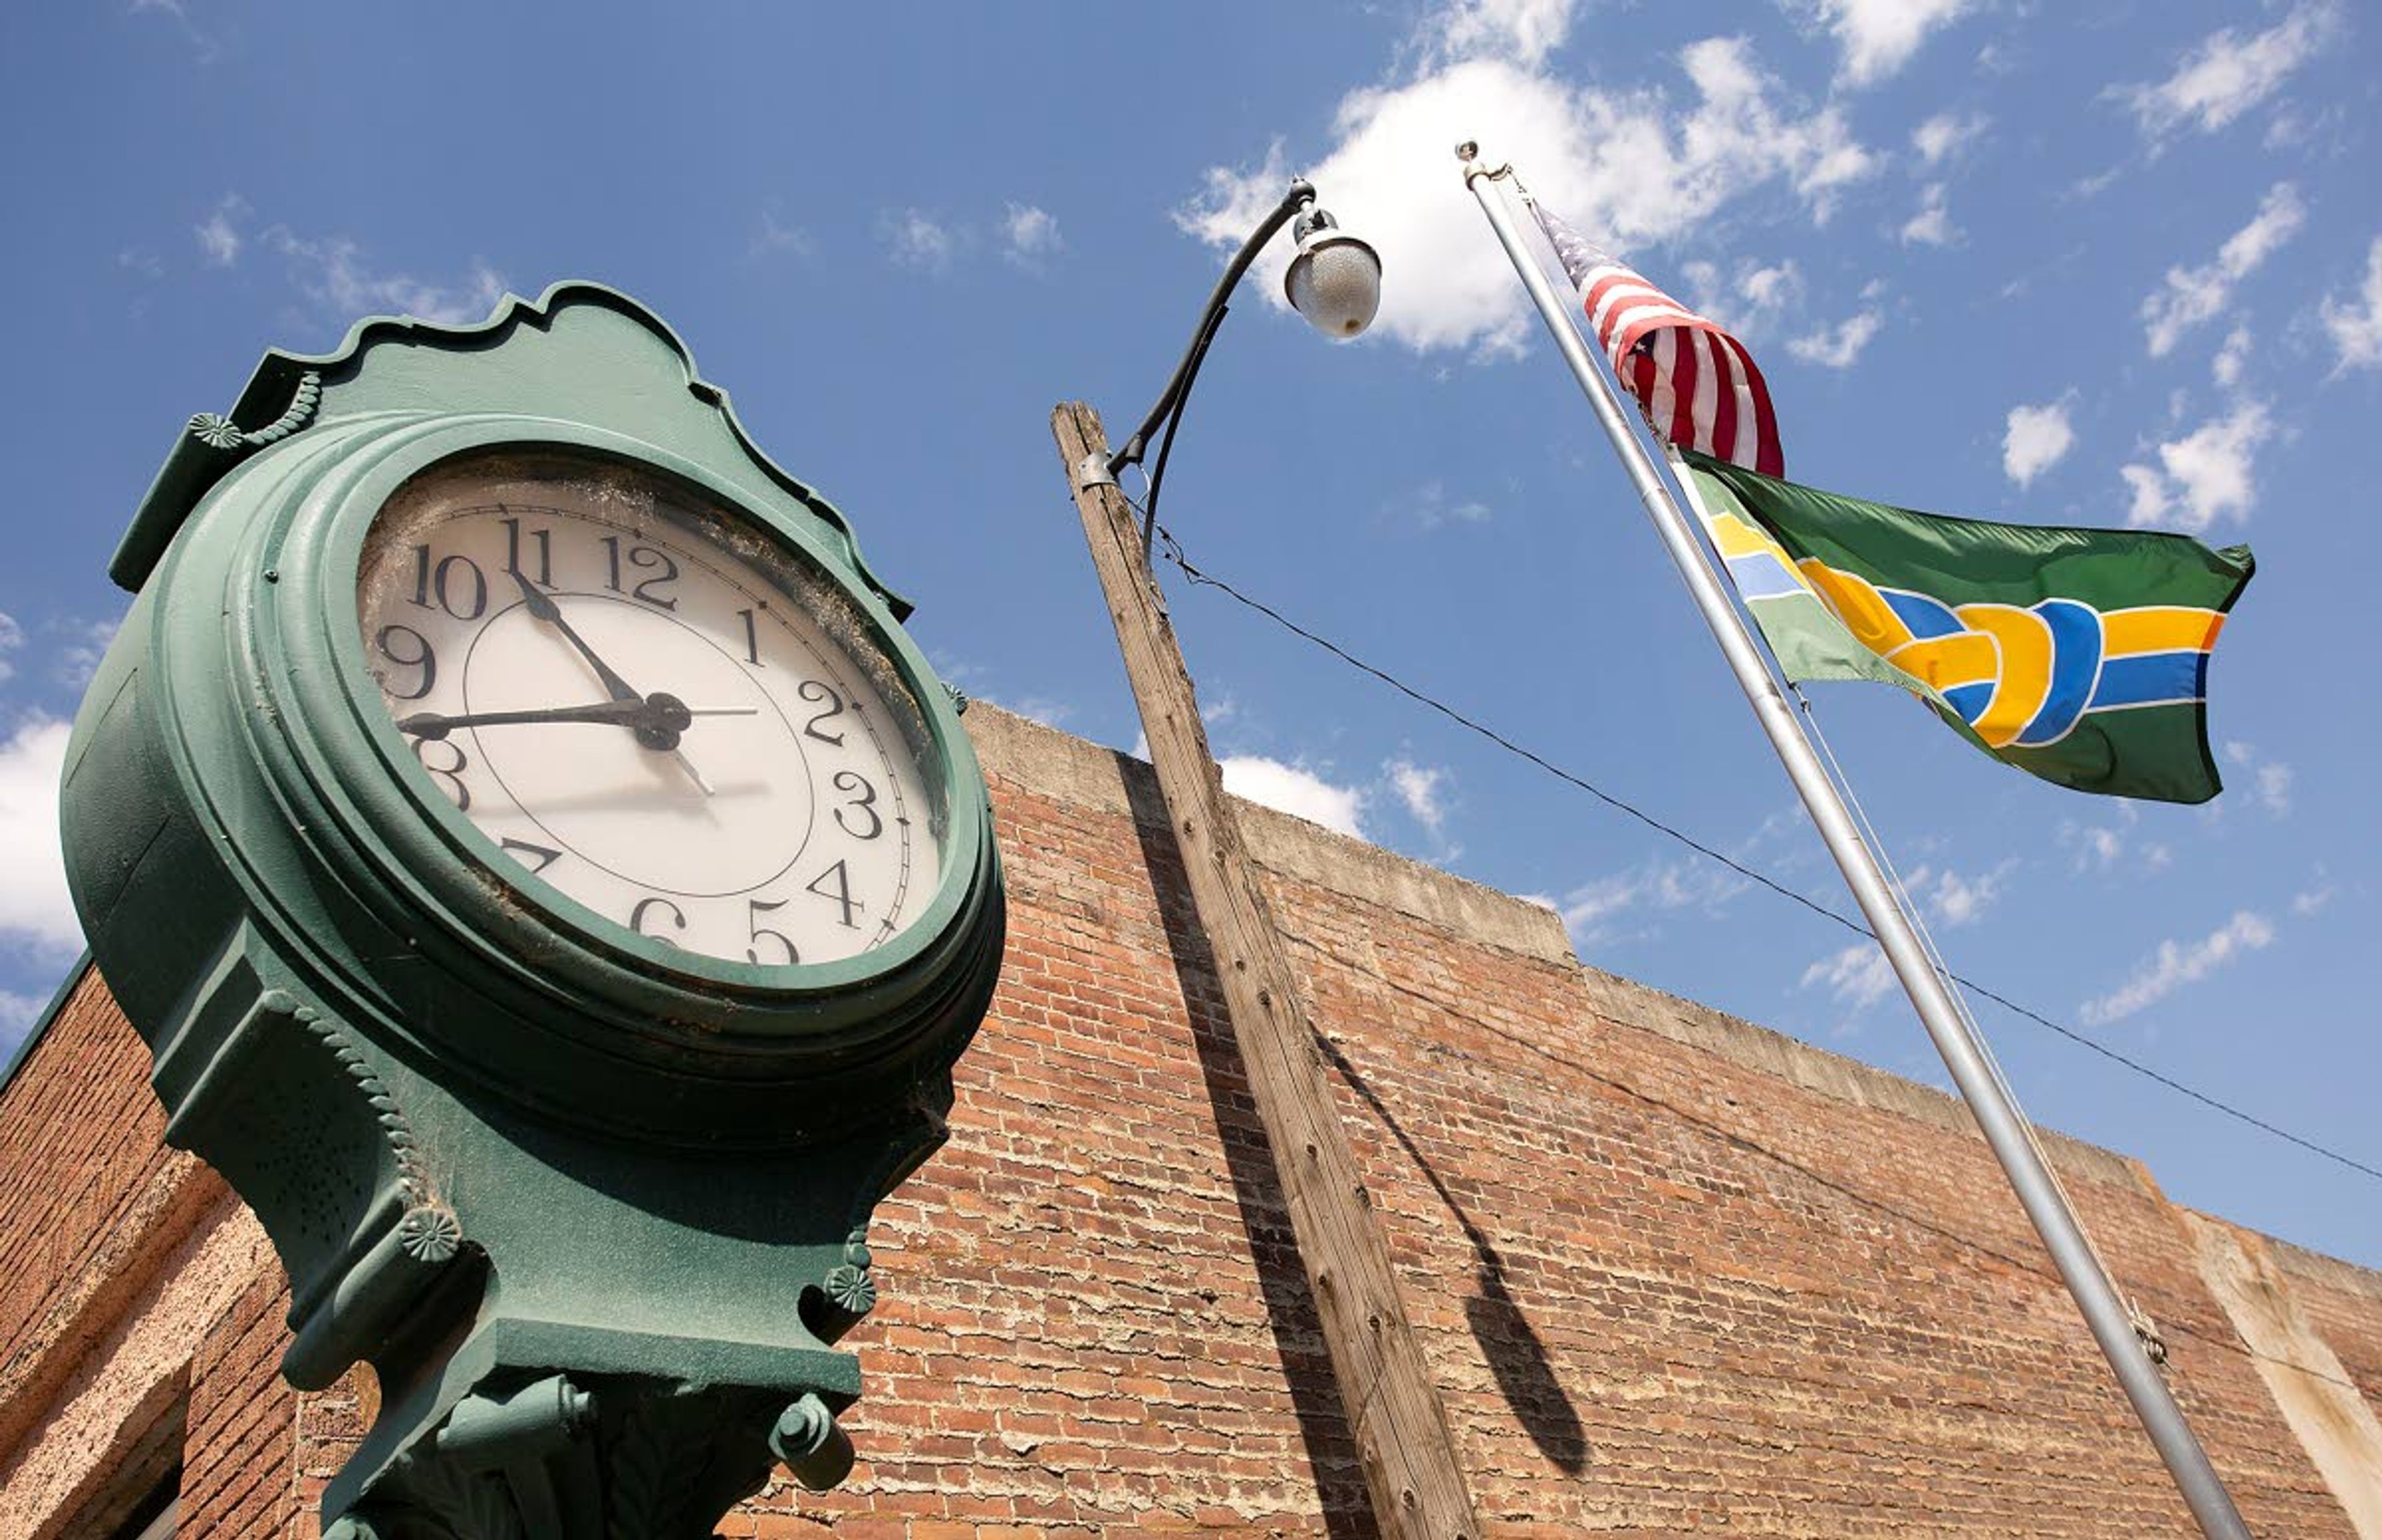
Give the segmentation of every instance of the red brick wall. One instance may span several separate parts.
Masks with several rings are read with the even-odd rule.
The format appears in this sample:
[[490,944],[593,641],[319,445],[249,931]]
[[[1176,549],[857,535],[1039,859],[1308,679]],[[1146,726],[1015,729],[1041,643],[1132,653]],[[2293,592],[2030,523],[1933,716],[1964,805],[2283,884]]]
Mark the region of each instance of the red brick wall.
[[[1252,830],[1334,1059],[1342,1103],[1489,1534],[2133,1536],[2192,1533],[2188,1520],[1983,1145],[1944,1097],[1571,964],[1554,925],[1511,901],[1267,815]],[[979,710],[1010,880],[1013,944],[994,1014],[961,1067],[951,1143],[878,1213],[878,1309],[853,1334],[868,1392],[846,1421],[863,1458],[845,1488],[817,1497],[779,1483],[723,1525],[723,1534],[988,1540],[1184,1530],[1353,1537],[1372,1531],[1271,1164],[1222,1021],[1211,972],[1147,788],[1090,747]],[[2197,1271],[2192,1244],[2146,1172],[2106,1154],[2056,1141],[2054,1157],[2123,1283],[2165,1331],[2173,1385],[2260,1535],[2351,1534]],[[189,1489],[222,1534],[279,1532],[355,1437],[354,1390],[300,1400],[270,1376],[279,1348],[278,1277],[260,1277],[192,1356]],[[157,1160],[138,1045],[94,1009],[59,1023],[0,1107],[0,1179],[13,1204],[28,1173],[74,1165],[21,1123],[114,1119],[73,1216],[119,1205]],[[2338,1266],[2291,1274],[2302,1309],[2372,1399],[2382,1383],[2382,1278]],[[58,1220],[85,1238],[31,1254],[55,1277],[104,1224]],[[6,1329],[36,1309],[12,1269]]]

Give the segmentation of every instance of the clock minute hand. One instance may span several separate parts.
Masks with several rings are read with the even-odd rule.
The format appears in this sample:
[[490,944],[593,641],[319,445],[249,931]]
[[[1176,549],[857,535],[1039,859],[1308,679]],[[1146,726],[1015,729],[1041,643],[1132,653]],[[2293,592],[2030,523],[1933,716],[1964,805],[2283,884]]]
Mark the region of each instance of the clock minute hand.
[[[522,595],[524,606],[534,618],[555,627],[589,664],[616,702],[643,699],[620,675],[603,661],[571,625],[550,595],[545,593],[516,568],[510,573]],[[670,752],[684,772],[707,799],[716,793],[713,787],[678,746],[679,733],[660,724],[639,724],[633,728],[640,745],[651,750]]]

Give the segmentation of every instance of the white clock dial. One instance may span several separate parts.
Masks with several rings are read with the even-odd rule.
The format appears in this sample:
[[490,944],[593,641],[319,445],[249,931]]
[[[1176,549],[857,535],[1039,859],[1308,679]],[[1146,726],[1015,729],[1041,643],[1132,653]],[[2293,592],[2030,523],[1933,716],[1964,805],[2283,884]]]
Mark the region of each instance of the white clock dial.
[[735,512],[673,481],[604,460],[557,455],[452,461],[407,484],[375,518],[360,568],[358,604],[363,646],[389,714],[432,783],[504,853],[512,880],[542,882],[624,926],[688,951],[773,967],[851,958],[896,935],[936,894],[943,829],[921,712],[842,594]]

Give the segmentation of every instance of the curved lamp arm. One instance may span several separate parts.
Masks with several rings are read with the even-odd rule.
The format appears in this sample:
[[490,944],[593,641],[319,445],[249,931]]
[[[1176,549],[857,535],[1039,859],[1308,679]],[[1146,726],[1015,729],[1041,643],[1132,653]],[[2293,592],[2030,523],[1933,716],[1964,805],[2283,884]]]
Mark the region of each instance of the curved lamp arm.
[[1136,429],[1109,460],[1108,469],[1111,477],[1143,459],[1149,436],[1182,399],[1206,352],[1206,346],[1231,294],[1261,249],[1295,214],[1315,202],[1318,194],[1310,181],[1295,179],[1278,204],[1250,236],[1220,277],[1198,318],[1190,344],[1158,400]]

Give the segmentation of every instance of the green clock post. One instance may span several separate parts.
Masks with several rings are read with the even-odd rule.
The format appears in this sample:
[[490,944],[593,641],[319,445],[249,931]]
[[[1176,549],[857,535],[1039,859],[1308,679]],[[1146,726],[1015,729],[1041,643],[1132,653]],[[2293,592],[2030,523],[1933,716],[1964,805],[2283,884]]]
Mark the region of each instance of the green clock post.
[[757,450],[667,325],[618,292],[567,283],[465,329],[373,319],[320,359],[269,352],[229,416],[193,419],[132,521],[110,572],[139,598],[91,688],[68,754],[62,799],[70,883],[99,969],[152,1050],[170,1140],[213,1162],[260,1216],[290,1277],[289,1379],[316,1388],[368,1360],[383,1387],[380,1417],[323,1501],[327,1529],[343,1537],[699,1536],[781,1460],[806,1486],[832,1486],[853,1460],[836,1418],[861,1392],[857,1361],[833,1345],[876,1301],[865,1231],[874,1205],[941,1140],[953,1061],[982,1018],[1000,967],[1004,911],[985,786],[948,692],[900,627],[908,606],[869,570],[842,516]]

